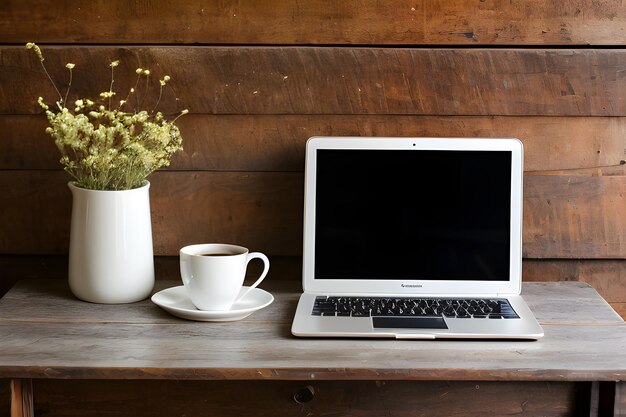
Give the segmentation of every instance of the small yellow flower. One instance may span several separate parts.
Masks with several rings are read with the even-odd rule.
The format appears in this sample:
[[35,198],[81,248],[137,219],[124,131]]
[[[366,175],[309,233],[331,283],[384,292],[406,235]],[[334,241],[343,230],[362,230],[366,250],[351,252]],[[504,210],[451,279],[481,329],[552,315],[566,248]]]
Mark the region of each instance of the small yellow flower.
[[41,107],[45,110],[47,110],[49,108],[47,104],[44,101],[42,97],[38,97],[37,101],[40,106]]
[[148,76],[150,75],[150,70],[146,69],[144,70],[143,71],[143,75]]
[[107,91],[109,92],[104,92],[100,93],[100,97],[105,98],[109,98],[113,97],[116,93],[112,91]]
[[137,68],[135,72],[139,75],[140,74],[142,74],[143,70],[142,68]]
[[119,60],[116,60],[112,62],[111,61],[110,66],[112,68],[114,68],[118,66],[120,62]]
[[44,58],[40,48],[34,43],[30,42],[26,44],[26,48],[29,49],[33,49],[37,55],[39,57],[40,61],[44,61]]
[[75,66],[75,64],[71,63],[67,63],[66,66],[66,68],[70,69],[70,70],[74,68]]
[[84,108],[84,104],[83,100],[79,99],[80,100],[76,100],[74,104],[75,104],[75,112],[78,112]]

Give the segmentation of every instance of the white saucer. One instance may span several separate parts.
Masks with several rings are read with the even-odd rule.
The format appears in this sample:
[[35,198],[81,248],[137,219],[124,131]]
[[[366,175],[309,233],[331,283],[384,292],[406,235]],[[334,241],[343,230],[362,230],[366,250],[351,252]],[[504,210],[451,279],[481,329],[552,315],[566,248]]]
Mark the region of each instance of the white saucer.
[[[273,302],[274,298],[270,293],[258,288],[252,288],[243,299],[235,303],[230,310],[222,311],[208,311],[198,310],[192,303],[188,296],[184,286],[178,286],[162,290],[154,294],[151,299],[154,303],[173,315],[184,319],[200,321],[234,321],[243,319],[252,313],[267,306]],[[239,294],[248,289],[248,287],[243,286]]]

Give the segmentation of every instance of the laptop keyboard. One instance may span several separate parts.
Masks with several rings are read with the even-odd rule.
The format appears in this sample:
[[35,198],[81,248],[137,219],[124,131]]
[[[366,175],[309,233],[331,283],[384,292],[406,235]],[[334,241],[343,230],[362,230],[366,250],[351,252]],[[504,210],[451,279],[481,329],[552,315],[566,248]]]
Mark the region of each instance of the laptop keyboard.
[[312,315],[318,316],[347,317],[375,317],[384,316],[407,317],[437,317],[487,319],[518,319],[519,317],[506,299],[495,298],[483,299],[463,298],[459,299],[445,298],[426,298],[338,297],[317,296],[313,308]]

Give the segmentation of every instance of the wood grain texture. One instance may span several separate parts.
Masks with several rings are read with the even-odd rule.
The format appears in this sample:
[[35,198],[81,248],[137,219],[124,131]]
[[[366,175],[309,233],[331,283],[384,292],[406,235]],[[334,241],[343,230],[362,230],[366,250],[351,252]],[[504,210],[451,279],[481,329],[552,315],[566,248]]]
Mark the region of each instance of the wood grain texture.
[[[150,177],[154,248],[157,255],[175,255],[184,244],[213,241],[234,242],[272,255],[301,256],[303,199],[303,177],[302,173],[260,172],[157,172]],[[626,176],[597,177],[584,175],[534,175],[525,177],[523,256],[529,258],[626,258],[625,236]],[[8,225],[0,230],[0,254],[62,254],[68,251],[71,196],[66,187],[67,175],[60,171],[0,171],[0,206],[6,208],[0,212],[0,223]]]
[[[66,280],[68,271],[68,255],[0,255],[0,298],[17,280],[30,279],[48,279],[53,280],[57,279]],[[302,273],[302,259],[298,257],[289,257],[271,256],[271,264],[270,277],[275,276],[280,280],[300,281]],[[180,275],[179,268],[179,256],[156,256],[154,260],[155,264],[155,274],[157,280],[166,280],[179,279]],[[248,277],[258,277],[262,271],[262,262],[251,262],[248,266]]]
[[[523,259],[523,276],[524,282],[551,281],[579,281],[589,284],[626,320],[626,288],[624,284],[626,269],[626,260],[577,260],[573,259],[549,260]],[[0,256],[0,297],[8,291],[14,283],[21,279],[51,279],[67,280],[67,256],[6,256]],[[271,256],[271,267],[268,280],[271,282],[284,280],[299,283],[302,275],[302,261],[300,257],[283,257]],[[157,256],[155,262],[156,280],[177,280],[179,276],[179,258],[173,256],[169,257]],[[261,266],[251,262],[248,269],[248,277],[258,276]]]
[[[524,180],[525,187],[524,196],[523,252],[525,257],[552,258],[560,257],[567,258],[581,258],[592,257],[592,253],[603,253],[605,258],[626,258],[626,237],[623,232],[626,228],[626,218],[624,210],[626,206],[626,177],[593,177],[573,176],[526,176]],[[563,249],[558,256],[553,256],[557,247]],[[613,224],[610,219],[616,219]]]
[[612,308],[625,320],[626,320],[626,302],[615,302],[611,303]]
[[31,379],[12,379],[10,384],[11,392],[11,417],[34,417],[35,414],[33,396],[33,387]]
[[231,2],[176,1],[149,3],[142,1],[109,1],[106,8],[100,3],[83,2],[78,6],[63,0],[54,5],[64,13],[49,13],[49,1],[41,0],[26,3],[15,0],[8,0],[0,12],[0,36],[5,42],[22,43],[30,41],[70,43],[175,43],[296,44],[428,44],[507,45],[515,44],[554,45],[623,45],[626,10],[620,2],[613,0],[554,1],[528,0],[513,2],[498,0],[476,3],[459,0],[449,1],[397,1],[392,4],[372,0],[339,3],[328,0],[315,0],[302,3],[285,0],[272,1],[269,7],[267,3],[250,0]]
[[[421,116],[263,115],[194,115],[184,116],[177,122],[184,138],[184,151],[174,156],[170,170],[277,171],[303,171],[306,139],[313,136],[441,137],[517,137],[525,144],[524,167],[527,172],[619,166],[626,158],[626,117],[540,117],[458,116]],[[48,125],[45,117],[33,115],[0,115],[0,131],[5,132],[0,139],[0,169],[59,169],[59,154],[52,140],[44,131]]]
[[[3,336],[0,352],[0,377],[73,378],[79,379],[300,380],[499,380],[569,381],[620,380],[626,378],[626,325],[589,285],[578,283],[524,283],[523,293],[546,331],[546,336],[538,342],[503,341],[476,341],[471,343],[386,340],[301,339],[291,336],[290,327],[299,292],[268,288],[276,298],[273,304],[241,321],[232,323],[201,323],[184,321],[168,315],[147,300],[133,305],[112,306],[87,304],[72,298],[67,287],[62,284],[51,292],[34,282],[14,289],[0,301],[2,312],[0,331]],[[30,308],[18,307],[20,300],[31,296],[40,302],[29,302]]]
[[11,379],[9,383],[10,395],[10,417],[23,417],[22,409],[23,405],[23,400],[21,390],[21,379]]
[[[523,259],[522,266],[523,281],[533,282],[580,281],[590,284],[608,301],[615,301],[615,296],[620,294],[617,285],[624,280],[624,275],[626,271],[626,260],[614,259]],[[0,277],[13,277],[17,280],[28,279],[67,279],[68,255],[0,255]],[[278,280],[301,281],[302,265],[302,258],[297,256],[272,256],[272,271],[277,273]],[[156,279],[163,280],[178,278],[179,273],[179,256],[155,256]]]
[[542,260],[532,259],[525,259],[522,264],[523,268],[522,274],[524,282],[551,281],[576,281],[591,284],[619,315],[626,320],[626,271],[626,260],[564,260],[547,259]]
[[[176,255],[181,247],[187,244],[206,242],[235,242],[244,246],[273,255],[297,255],[301,246],[303,174],[277,173],[215,173],[187,172],[175,173],[159,172],[152,175],[151,198],[154,250],[156,254]],[[2,253],[67,253],[69,241],[69,223],[71,211],[71,196],[65,185],[67,178],[63,172],[15,172],[11,174],[0,172],[0,189],[7,190],[0,195],[0,200],[7,208],[0,213],[1,219],[13,219],[16,230],[2,229],[0,243]],[[36,239],[31,235],[16,235],[17,230],[21,231],[37,229]],[[47,212],[45,217],[38,216],[34,212]]]
[[613,417],[626,417],[626,382],[622,381],[615,384],[615,395],[614,410]]
[[[116,305],[91,304],[78,301],[71,293],[66,280],[38,280],[36,281],[20,281],[4,298],[0,303],[0,320],[15,323],[97,324],[104,320],[108,323],[133,324],[155,324],[190,323],[173,317],[165,313],[148,301],[134,304]],[[524,295],[539,321],[545,325],[570,325],[577,326],[597,324],[622,326],[622,320],[597,293],[590,285],[575,282],[546,283],[524,283]],[[279,271],[272,270],[261,287],[280,295],[282,301],[274,303],[272,307],[257,312],[247,320],[252,325],[270,321],[291,323],[296,302],[302,287],[297,280],[287,281]],[[161,280],[156,283],[154,292],[181,284],[180,280]],[[228,323],[214,324],[206,324],[206,326],[227,326]],[[548,297],[555,298],[549,303],[540,304]],[[567,303],[572,299],[580,300],[576,304]],[[584,308],[584,314],[577,312],[577,308]]]
[[593,286],[600,294],[605,299],[610,303],[626,303],[626,260],[553,260],[544,260],[524,259],[522,266],[522,274],[524,282],[551,281],[578,281],[587,283]]
[[[626,318],[625,259],[579,260],[575,258],[626,258],[625,188],[626,100],[626,50],[604,48],[608,45],[625,45],[626,6],[615,0],[430,1],[390,2],[273,1],[271,5],[251,0],[207,4],[201,0],[80,2],[34,0],[28,3],[6,0],[0,8],[0,171],[0,237],[0,253],[67,253],[70,198],[58,169],[57,152],[43,132],[45,124],[33,99],[38,95],[54,98],[37,60],[20,45],[30,40],[42,43],[52,75],[61,86],[66,82],[65,62],[77,63],[73,92],[91,96],[108,89],[109,61],[122,59],[115,84],[120,96],[132,83],[136,66],[149,66],[157,77],[169,74],[174,80],[165,93],[163,110],[173,113],[187,107],[194,113],[179,121],[187,145],[168,171],[154,176],[152,196],[156,253],[173,254],[186,242],[214,240],[232,241],[275,254],[300,255],[304,142],[312,135],[520,137],[526,144],[526,174],[539,174],[526,180],[524,256],[532,258],[558,257],[571,259],[529,259],[524,262],[525,280],[579,280],[593,284],[621,316]],[[159,415],[449,415],[580,415],[580,399],[588,396],[585,383],[492,383],[479,380],[539,379],[556,380],[624,379],[624,349],[623,327],[605,303],[588,295],[589,288],[571,283],[524,286],[531,299],[551,287],[550,301],[560,300],[548,310],[532,300],[549,335],[538,344],[472,346],[458,352],[458,345],[405,344],[347,341],[348,347],[318,341],[311,357],[304,354],[311,344],[290,339],[288,331],[295,295],[239,324],[234,336],[223,340],[233,327],[199,325],[171,318],[147,302],[125,309],[76,309],[74,299],[55,282],[43,287],[58,297],[51,303],[40,292],[7,300],[22,306],[26,314],[0,326],[1,340],[17,340],[0,358],[36,363],[34,367],[3,369],[3,375],[96,378],[298,379],[303,381],[212,381],[199,383],[156,381],[37,381],[35,388],[42,394],[35,406],[37,415]],[[65,256],[11,259],[9,268],[0,258],[0,293],[18,277],[65,277]],[[343,379],[463,379],[475,374],[479,382],[327,382],[343,371]],[[298,261],[282,264],[273,257],[269,283],[285,277],[299,278]],[[293,394],[304,385],[315,386],[316,397],[305,406],[292,402]],[[157,273],[166,278],[177,275],[176,258],[157,258]],[[185,341],[199,342],[187,361],[177,362],[170,355]],[[463,359],[485,354],[506,367],[494,369],[485,360],[468,372]],[[626,415],[626,387],[618,382],[614,415]],[[49,342],[65,349],[62,366],[42,349]],[[24,306],[35,302],[60,313],[52,318]],[[441,357],[453,368],[441,370],[421,357]],[[588,321],[569,321],[579,309],[589,312]],[[284,346],[262,332],[269,325]],[[250,349],[248,336],[259,340],[260,351]],[[561,304],[568,297],[578,300],[577,309]],[[594,345],[566,349],[592,337]],[[367,353],[348,358],[345,352],[360,348]],[[598,49],[574,49],[577,45],[598,45]],[[463,48],[482,45],[509,49]],[[154,86],[146,101],[156,101]],[[0,314],[10,315],[2,300]],[[387,359],[380,369],[370,364]],[[560,44],[572,49],[549,49]]]
[[[530,416],[570,416],[575,413],[578,397],[585,395],[585,384],[516,382],[507,383],[479,382],[354,381],[346,382],[268,381],[264,382],[232,381],[55,381],[39,380],[35,386],[37,392],[36,411],[50,417],[72,416],[79,415],[86,417],[108,415],[124,410],[125,414],[139,417],[156,415],[229,417],[234,416],[353,416],[357,417],[390,415],[402,417],[415,416],[440,416],[457,414],[465,416],[503,415]],[[293,397],[305,387],[310,387],[315,393],[310,401],[300,404]]]
[[591,382],[591,386],[589,402],[589,417],[598,417],[599,408],[600,404],[600,382]]
[[[145,103],[155,103],[158,92],[157,78],[169,73],[173,79],[164,92],[161,109],[168,114],[187,108],[194,114],[342,114],[461,115],[626,116],[626,49],[440,49],[319,47],[167,47],[51,46],[44,48],[47,67],[62,89],[68,77],[65,63],[76,63],[70,98],[71,103],[76,97],[93,96],[109,89],[110,70],[109,61],[120,59],[115,86],[119,96],[124,98],[136,78],[134,71],[139,66],[153,69],[153,88]],[[38,60],[31,51],[19,46],[0,47],[0,113],[26,114],[41,112],[34,100],[40,95],[50,102],[57,97],[43,73]]]
[[[50,279],[62,279],[66,280],[68,276],[68,256],[37,256],[29,255],[23,256],[9,255],[0,255],[0,299],[19,279],[39,279],[43,278]],[[170,279],[174,277],[170,274]],[[0,411],[0,416],[4,415]]]

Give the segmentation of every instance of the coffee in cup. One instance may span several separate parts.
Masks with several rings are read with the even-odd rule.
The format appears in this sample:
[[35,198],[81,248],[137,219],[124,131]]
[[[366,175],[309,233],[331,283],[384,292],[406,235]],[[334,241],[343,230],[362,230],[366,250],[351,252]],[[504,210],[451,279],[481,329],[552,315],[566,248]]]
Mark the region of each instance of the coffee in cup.
[[[269,269],[269,261],[266,255],[258,252],[250,253],[247,248],[235,245],[225,244],[197,244],[184,247],[180,250],[180,270],[183,283],[190,299],[197,309],[211,311],[220,311],[229,310],[238,299],[243,299],[247,292],[259,285],[266,275]],[[264,263],[264,269],[261,275],[245,292],[240,295],[248,263],[255,258],[261,259]]]

